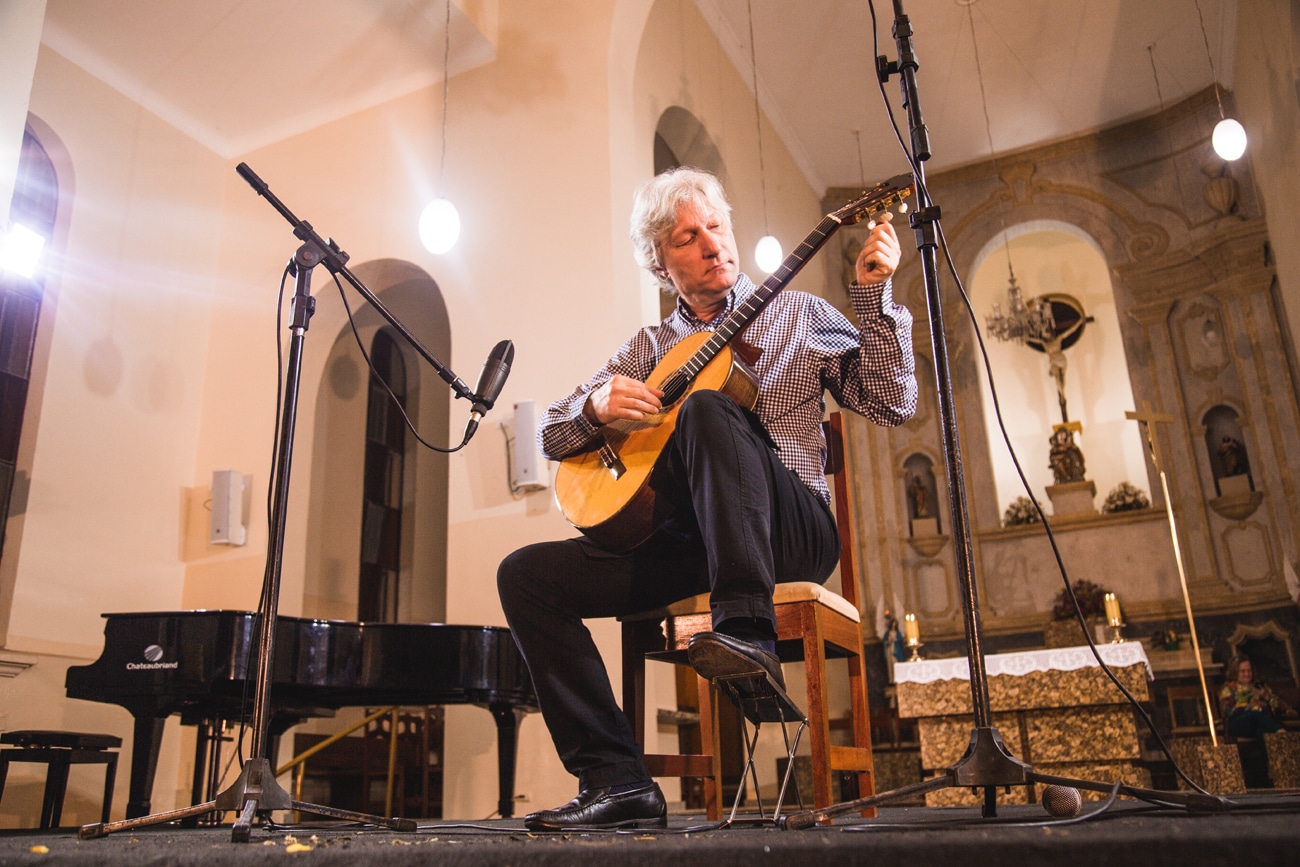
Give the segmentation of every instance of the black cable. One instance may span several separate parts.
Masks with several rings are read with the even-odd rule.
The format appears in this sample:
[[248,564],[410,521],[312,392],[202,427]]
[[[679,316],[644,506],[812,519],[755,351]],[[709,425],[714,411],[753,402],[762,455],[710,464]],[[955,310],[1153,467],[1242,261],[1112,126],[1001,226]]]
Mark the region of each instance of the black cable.
[[[283,396],[284,367],[283,344],[281,338],[285,290],[289,277],[297,275],[295,261],[290,259],[283,271],[277,294],[275,336],[277,351],[277,388],[273,420],[272,447],[269,464],[273,473],[278,461],[280,432],[283,421],[281,413]],[[248,693],[251,677],[245,676],[241,690],[239,725],[235,738],[236,750],[234,755],[238,757],[241,769],[245,762],[243,751],[247,720],[243,710],[248,704]],[[274,535],[274,492],[277,480],[270,478],[268,484],[266,503],[266,513],[269,547]],[[269,608],[268,588],[264,582],[253,622],[256,627],[258,617],[262,617]],[[253,642],[246,645],[243,662],[246,675],[252,668]],[[255,627],[253,634],[259,633]]]
[[[998,427],[1024,490],[1041,519],[1068,597],[1071,601],[1089,648],[1104,673],[1126,698],[1142,719],[1173,767],[1176,774],[1195,791],[1207,795],[1212,795],[1190,778],[1178,764],[1150,717],[1140,703],[1121,682],[1102,658],[1086,628],[1086,622],[1075,593],[1049,521],[1033,492],[1009,438],[1002,416],[996,388],[977,315],[953,261],[940,220],[936,220],[935,225],[946,262],[971,321],[981,355],[993,402]],[[877,75],[876,80],[887,114],[900,148],[912,169],[918,188],[918,195],[925,201],[931,200],[923,180],[923,174],[905,142],[884,89],[884,81]],[[874,0],[867,0],[872,22],[873,56],[880,57]]]
[[401,401],[390,388],[386,380],[376,370],[359,334],[352,310],[348,302],[344,288],[336,273],[332,275],[337,287],[346,313],[349,325],[357,345],[373,377],[378,380],[400,412],[408,429],[420,444],[433,451],[445,454],[455,453],[466,446],[469,440],[468,436],[459,446],[444,448],[433,445],[423,438],[408,415]]

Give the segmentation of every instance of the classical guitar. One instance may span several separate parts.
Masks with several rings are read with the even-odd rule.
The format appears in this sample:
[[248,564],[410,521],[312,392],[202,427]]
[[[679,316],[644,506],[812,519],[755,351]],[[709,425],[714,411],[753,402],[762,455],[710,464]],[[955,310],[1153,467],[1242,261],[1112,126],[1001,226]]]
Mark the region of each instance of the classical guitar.
[[592,449],[566,457],[558,468],[555,487],[557,501],[566,519],[586,535],[611,550],[626,551],[648,538],[667,516],[657,514],[655,492],[651,474],[663,448],[675,428],[677,411],[687,396],[696,389],[720,390],[748,409],[757,403],[758,383],[752,368],[757,350],[735,338],[841,226],[855,224],[906,199],[913,191],[912,175],[899,175],[870,189],[856,199],[824,217],[818,225],[748,299],[720,321],[715,331],[690,335],[672,347],[647,378],[647,383],[663,390],[662,411],[635,422],[620,419],[601,428],[602,435]]

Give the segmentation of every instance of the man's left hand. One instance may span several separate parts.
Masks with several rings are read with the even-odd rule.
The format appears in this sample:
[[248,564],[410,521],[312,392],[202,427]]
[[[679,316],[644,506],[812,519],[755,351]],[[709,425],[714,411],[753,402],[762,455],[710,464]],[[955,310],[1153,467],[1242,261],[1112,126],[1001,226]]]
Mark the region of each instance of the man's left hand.
[[856,261],[856,279],[859,284],[869,284],[880,283],[892,277],[898,267],[901,257],[901,246],[897,235],[891,223],[892,213],[886,211],[871,230]]

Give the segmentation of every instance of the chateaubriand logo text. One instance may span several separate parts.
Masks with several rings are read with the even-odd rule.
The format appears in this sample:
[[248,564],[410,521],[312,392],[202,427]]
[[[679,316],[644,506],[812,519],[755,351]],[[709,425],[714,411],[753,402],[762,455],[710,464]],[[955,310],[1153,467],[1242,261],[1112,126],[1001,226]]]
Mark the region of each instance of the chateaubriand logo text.
[[178,661],[166,662],[162,661],[164,650],[158,645],[149,645],[142,654],[146,661],[142,663],[136,662],[129,662],[125,665],[127,670],[161,670],[178,668]]

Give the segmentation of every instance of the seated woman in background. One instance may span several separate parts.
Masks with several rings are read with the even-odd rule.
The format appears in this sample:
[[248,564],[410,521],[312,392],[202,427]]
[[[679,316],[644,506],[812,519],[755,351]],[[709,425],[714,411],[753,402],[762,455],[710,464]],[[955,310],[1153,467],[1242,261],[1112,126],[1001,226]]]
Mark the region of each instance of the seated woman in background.
[[1248,657],[1236,656],[1227,664],[1225,671],[1226,682],[1220,691],[1220,710],[1229,735],[1235,737],[1258,738],[1264,733],[1275,732],[1282,728],[1280,717],[1293,716],[1295,712],[1276,696],[1268,686],[1254,681],[1252,665]]

